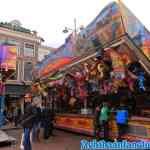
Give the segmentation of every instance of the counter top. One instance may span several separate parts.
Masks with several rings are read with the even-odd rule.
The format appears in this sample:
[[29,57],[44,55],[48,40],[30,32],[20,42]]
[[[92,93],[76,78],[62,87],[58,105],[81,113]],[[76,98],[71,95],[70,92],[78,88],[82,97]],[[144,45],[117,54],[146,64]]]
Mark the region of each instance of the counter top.
[[[71,117],[75,117],[88,118],[92,118],[90,119],[94,118],[94,115],[90,115],[78,114],[71,114],[67,113],[61,114],[60,115],[59,113],[55,115],[58,116],[69,117],[67,116]],[[150,122],[150,118],[146,117],[141,117],[143,116],[139,117],[141,116],[133,116],[128,120],[132,120],[135,121],[133,120],[137,121],[135,120],[140,121],[146,121]]]
[[57,113],[56,116],[61,116],[66,117],[70,116],[68,117],[75,117],[88,118],[94,118],[94,115],[90,115],[78,114],[73,114],[67,113],[61,114]]

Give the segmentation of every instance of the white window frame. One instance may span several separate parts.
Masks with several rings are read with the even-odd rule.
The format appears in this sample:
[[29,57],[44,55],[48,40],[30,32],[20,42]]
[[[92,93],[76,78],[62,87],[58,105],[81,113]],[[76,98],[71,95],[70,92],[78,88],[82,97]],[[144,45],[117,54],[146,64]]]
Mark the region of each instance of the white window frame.
[[32,80],[33,79],[29,80],[25,80],[25,72],[24,74],[25,64],[26,62],[31,63],[33,66],[32,60],[26,60],[24,61],[23,62],[23,66],[22,79],[24,82],[31,82]]
[[[23,56],[26,57],[35,57],[35,43],[28,42],[24,42],[23,52]],[[33,55],[31,56],[27,56],[25,55],[25,51],[26,45],[25,47],[26,44],[33,45]]]

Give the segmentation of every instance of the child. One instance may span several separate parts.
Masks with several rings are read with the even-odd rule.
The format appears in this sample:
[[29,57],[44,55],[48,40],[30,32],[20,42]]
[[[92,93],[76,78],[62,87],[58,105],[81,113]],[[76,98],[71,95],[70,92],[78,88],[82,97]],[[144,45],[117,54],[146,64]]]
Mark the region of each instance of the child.
[[120,141],[125,134],[126,134],[128,125],[128,110],[125,106],[124,103],[121,103],[119,107],[116,112],[116,121],[118,128],[118,138]]
[[109,136],[109,122],[110,114],[110,110],[107,103],[105,102],[104,102],[100,112],[100,116],[99,121],[100,121],[100,125],[104,130],[104,139],[107,140],[108,140]]

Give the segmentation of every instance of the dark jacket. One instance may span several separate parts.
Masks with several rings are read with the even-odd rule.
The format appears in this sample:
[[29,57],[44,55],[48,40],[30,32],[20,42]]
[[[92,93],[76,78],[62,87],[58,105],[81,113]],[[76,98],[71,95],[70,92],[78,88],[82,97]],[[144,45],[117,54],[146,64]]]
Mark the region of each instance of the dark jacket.
[[54,116],[52,112],[49,108],[44,108],[42,111],[41,117],[42,119],[42,126],[47,126],[51,124],[54,118]]
[[94,120],[94,124],[95,128],[99,127],[100,124],[99,123],[100,110],[100,108],[99,106],[99,110],[95,110]]
[[35,116],[34,119],[34,123],[37,124],[41,121],[41,108],[37,107],[33,107],[33,110],[32,110]]
[[20,124],[21,124],[23,128],[30,128],[30,130],[33,126],[33,124],[35,120],[36,116],[34,112],[34,109],[32,105],[27,105],[29,106],[26,106],[23,116],[21,117]]

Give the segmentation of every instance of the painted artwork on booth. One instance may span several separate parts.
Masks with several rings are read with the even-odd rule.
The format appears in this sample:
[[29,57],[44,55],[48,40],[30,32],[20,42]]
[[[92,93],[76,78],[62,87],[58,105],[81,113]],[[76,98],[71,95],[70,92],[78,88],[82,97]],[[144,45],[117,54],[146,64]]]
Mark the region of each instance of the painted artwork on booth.
[[51,72],[56,71],[60,68],[68,64],[69,64],[76,58],[74,52],[75,54],[75,48],[74,41],[73,37],[74,38],[72,34],[66,39],[65,44],[60,47],[54,52],[49,55],[47,59],[43,61],[40,67],[39,71],[39,75],[41,76],[45,76],[49,74]]
[[[74,34],[69,35],[64,44],[65,45],[60,46],[56,52],[50,54],[47,59],[43,61],[41,66],[40,73],[43,76],[48,74],[53,71],[63,67],[71,63],[75,60],[80,59],[84,56],[85,57],[90,55],[94,53],[104,47],[111,42],[113,42],[118,39],[125,35],[126,31],[127,32],[129,36],[134,42],[141,50],[146,57],[150,60],[150,34],[138,19],[121,3],[112,2],[104,8],[94,20],[86,27],[75,37]],[[127,58],[124,54],[124,58],[126,59]],[[55,66],[54,64],[55,61]]]
[[122,3],[120,3],[120,5],[122,12],[123,19],[126,30],[126,31],[130,37],[134,42],[141,50],[146,57],[150,60],[150,33],[145,27],[127,7]]
[[[40,70],[41,74],[41,75],[45,75],[52,71],[70,63],[75,59],[77,58],[79,59],[83,57],[83,56],[87,56],[94,53],[96,51],[95,48],[96,47],[101,45],[102,46],[114,40],[115,40],[124,34],[124,31],[122,23],[120,10],[118,4],[114,2],[112,3],[111,3],[103,9],[97,17],[84,29],[79,33],[75,38],[73,34],[72,34],[66,39],[65,44],[60,47],[56,52],[50,54],[46,60],[42,63],[42,69]],[[56,65],[56,64],[61,61],[64,63],[59,65]],[[65,64],[63,60],[66,60],[67,57],[67,61]],[[53,66],[54,62],[56,62],[55,63],[56,67]]]
[[[80,37],[77,39],[79,40],[78,43],[80,43],[80,47],[78,44],[78,48],[77,50],[83,49],[84,54],[85,53],[88,52],[88,53],[92,51],[91,49],[97,47],[101,46],[102,47],[106,44],[115,40],[125,34],[124,33],[123,23],[121,18],[121,14],[119,5],[115,2],[113,2],[111,3],[103,9],[97,17],[82,31],[81,30]],[[89,52],[88,49],[90,49],[91,50]],[[86,52],[85,50],[86,48]]]

